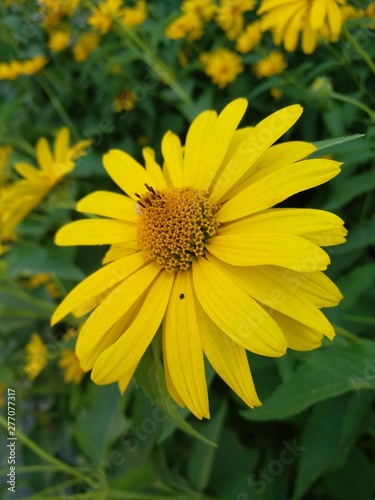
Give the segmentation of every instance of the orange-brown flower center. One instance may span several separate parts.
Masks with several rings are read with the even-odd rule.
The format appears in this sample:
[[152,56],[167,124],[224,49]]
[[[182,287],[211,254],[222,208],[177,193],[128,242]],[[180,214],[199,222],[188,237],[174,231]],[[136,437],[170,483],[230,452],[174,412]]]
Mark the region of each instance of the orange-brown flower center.
[[160,190],[155,190],[151,187],[146,185],[148,191],[141,196],[137,194],[139,207],[138,240],[139,247],[143,250],[147,259],[154,259],[164,269],[170,272],[189,269],[195,259],[205,254],[205,241],[215,235],[220,223],[213,217],[220,206],[208,203],[209,193],[191,188],[175,188]]

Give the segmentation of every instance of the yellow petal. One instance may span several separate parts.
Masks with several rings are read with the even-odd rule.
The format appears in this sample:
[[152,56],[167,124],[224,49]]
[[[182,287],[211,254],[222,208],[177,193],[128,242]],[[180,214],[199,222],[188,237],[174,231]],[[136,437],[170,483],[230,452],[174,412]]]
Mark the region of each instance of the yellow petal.
[[329,256],[319,247],[302,237],[280,233],[271,233],[267,231],[256,230],[251,234],[232,234],[228,233],[216,236],[208,240],[207,245],[207,249],[215,256],[227,263],[236,266],[275,265],[284,267],[298,271],[306,272],[319,271],[325,270],[330,262]]
[[336,306],[341,301],[343,297],[340,291],[334,283],[322,272],[316,272],[300,273],[290,270],[279,268],[279,272],[289,288],[298,290],[301,293],[309,300],[313,302],[318,308]]
[[222,205],[218,212],[215,214],[215,218],[221,222],[225,222],[243,217],[264,209],[269,208],[282,201],[294,194],[316,186],[322,184],[337,175],[340,171],[340,163],[330,160],[321,159],[313,160],[302,161],[285,166],[276,171],[270,173],[266,172],[258,172],[257,176],[253,183]]
[[221,262],[217,259],[211,257],[210,260],[248,294],[257,301],[269,307],[293,318],[301,323],[321,332],[330,337],[334,334],[332,326],[326,318],[316,306],[304,296],[298,288],[291,289],[285,281],[280,275],[277,268],[273,266],[235,267]]
[[306,21],[302,32],[302,48],[304,53],[307,54],[312,54],[314,51],[316,47],[317,41],[318,36],[316,31],[312,29],[308,21]]
[[53,325],[70,313],[103,292],[115,286],[143,266],[145,262],[142,252],[133,255],[124,257],[98,270],[86,278],[75,287],[64,299],[57,308],[52,316],[51,323]]
[[113,149],[103,156],[103,163],[106,170],[110,176],[119,187],[132,198],[137,201],[136,193],[141,195],[147,191],[145,184],[147,184],[155,188],[153,177],[136,161],[131,156],[125,152],[117,149]]
[[260,122],[255,128],[250,131],[249,136],[240,145],[228,163],[224,168],[221,174],[213,188],[210,200],[213,204],[219,202],[229,190],[247,171],[253,167],[255,163],[262,154],[295,123],[302,113],[302,107],[299,105],[293,105],[282,109],[272,114]]
[[288,347],[289,348],[300,351],[308,351],[319,347],[323,336],[321,332],[312,329],[279,312],[276,311],[272,314],[275,320],[281,329],[287,341]]
[[136,249],[137,229],[136,224],[130,222],[126,222],[118,220],[106,219],[87,219],[72,222],[62,227],[56,234],[55,239],[55,243],[62,246],[77,245],[97,245],[129,242],[129,247],[134,246]]
[[300,160],[301,160],[308,156],[316,150],[316,147],[310,143],[299,141],[293,141],[274,145],[267,149],[256,162],[254,166],[254,170],[251,170],[249,174],[245,174],[229,191],[225,196],[225,199],[229,199],[238,194],[253,183],[267,175]]
[[184,187],[183,166],[183,157],[181,143],[179,138],[169,130],[163,137],[162,141],[161,146],[163,157],[165,161],[164,168],[164,172],[170,181],[171,185],[175,187]]
[[218,114],[214,110],[209,110],[201,113],[195,118],[190,126],[187,134],[184,155],[184,164],[183,169],[184,185],[190,187],[199,188],[198,181],[200,177],[200,169],[207,164],[208,160],[207,155],[208,138],[212,138],[212,131]]
[[201,343],[200,330],[196,314],[196,309],[191,272],[178,272],[176,277],[163,325],[163,347],[173,385],[183,401],[193,414],[198,418],[209,417],[207,386],[205,375],[203,352]]
[[20,162],[19,162],[14,165],[14,168],[18,174],[26,179],[39,181],[42,177],[42,172],[34,167],[26,163]]
[[233,101],[224,108],[215,121],[214,125],[210,131],[210,135],[206,136],[206,146],[204,150],[204,158],[199,164],[199,168],[197,172],[197,182],[196,186],[200,189],[204,190],[208,190],[228,150],[237,127],[245,112],[248,104],[246,99],[240,98]]
[[232,340],[213,323],[201,307],[197,302],[197,312],[201,335],[203,350],[213,368],[219,375],[246,404],[251,407],[257,406],[261,405],[257,395],[251,374],[245,349],[244,349]]
[[[168,359],[165,350],[165,342],[163,342],[163,360],[165,379],[167,388],[170,395],[175,402],[182,408],[186,406],[184,402],[173,383],[170,372],[168,363]],[[163,324],[163,330],[164,328],[164,322]]]
[[125,245],[117,244],[113,244],[106,253],[102,261],[103,265],[113,261],[121,258],[138,252],[139,250],[134,248],[130,248]]
[[54,147],[54,152],[55,158],[57,162],[65,162],[67,158],[68,154],[70,138],[70,133],[68,128],[64,127],[59,130],[59,131],[55,140]]
[[342,12],[338,5],[337,5],[335,1],[328,1],[327,6],[327,12],[328,22],[329,28],[333,36],[337,36],[341,33],[342,19]]
[[314,0],[311,5],[309,20],[310,25],[313,30],[318,30],[322,27],[326,13],[327,0]]
[[115,343],[106,349],[98,358],[95,363],[92,374],[92,379],[98,384],[107,384],[117,381],[127,373],[138,365],[140,360],[153,338],[163,319],[170,296],[173,283],[175,277],[173,273],[162,272],[155,281],[148,291],[144,301],[134,320],[126,330]]
[[129,372],[120,378],[118,382],[119,389],[121,394],[123,395],[128,386],[132,379],[136,369],[135,367],[134,370],[129,371]]
[[135,272],[116,287],[94,311],[87,320],[81,329],[76,346],[77,356],[82,360],[89,357],[96,344],[100,342],[107,333],[109,329],[115,325],[134,305],[142,297],[161,270],[154,262]]
[[45,174],[50,178],[55,178],[55,171],[53,165],[54,160],[51,152],[50,147],[46,138],[42,137],[37,141],[36,148],[36,155],[38,163],[41,167]]
[[162,172],[161,168],[155,159],[155,153],[153,149],[149,147],[145,147],[147,148],[143,148],[142,153],[145,161],[146,169],[147,173],[153,178],[152,186],[157,186],[160,188],[165,188],[167,187],[165,179]]
[[220,229],[219,234],[242,234],[246,233],[251,234],[258,231],[267,231],[271,234],[278,233],[294,234],[305,238],[320,246],[326,246],[339,244],[345,242],[345,236],[347,232],[343,226],[344,222],[337,216],[333,213],[321,210],[309,209],[277,208],[279,209],[269,209],[232,223],[228,223]]
[[272,318],[245,292],[224,273],[212,263],[201,258],[193,263],[193,273],[194,287],[199,301],[205,312],[217,326],[235,342],[246,349],[260,355],[277,357],[285,354],[286,343],[280,330]]
[[105,191],[96,191],[86,196],[77,203],[76,210],[79,212],[84,212],[111,218],[118,219],[130,222],[137,222],[138,218],[135,211],[136,203],[129,197],[116,193]]

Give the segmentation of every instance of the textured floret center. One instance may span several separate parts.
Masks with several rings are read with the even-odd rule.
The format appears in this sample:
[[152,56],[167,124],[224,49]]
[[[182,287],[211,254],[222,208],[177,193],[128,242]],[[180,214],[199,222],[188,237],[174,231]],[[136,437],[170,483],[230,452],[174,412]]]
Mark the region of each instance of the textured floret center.
[[139,207],[137,211],[139,216],[138,229],[138,245],[145,253],[146,259],[154,259],[164,269],[171,272],[189,269],[196,258],[204,256],[206,241],[216,234],[220,224],[214,217],[220,205],[209,204],[209,193],[191,188],[174,188],[162,190],[155,190],[146,184],[147,192],[141,196],[137,194]]

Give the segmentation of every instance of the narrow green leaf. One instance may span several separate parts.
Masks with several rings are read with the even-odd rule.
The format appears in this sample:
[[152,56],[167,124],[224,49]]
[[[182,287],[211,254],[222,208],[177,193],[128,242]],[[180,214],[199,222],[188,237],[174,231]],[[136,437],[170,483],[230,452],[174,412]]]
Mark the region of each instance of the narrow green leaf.
[[281,384],[271,396],[263,402],[263,406],[253,410],[246,410],[240,413],[248,420],[255,421],[281,420],[297,414],[316,403],[352,391],[357,391],[363,389],[375,389],[375,365],[371,364],[371,360],[375,359],[375,343],[364,339],[356,344],[338,345],[312,352],[306,356],[306,360],[285,383]]
[[313,143],[317,148],[318,151],[320,151],[327,148],[345,143],[354,140],[361,138],[365,136],[365,134],[353,134],[355,135],[340,137],[333,139],[326,140],[314,142]]
[[[188,466],[188,474],[191,481],[199,492],[205,489],[209,483],[214,459],[218,449],[211,446],[208,446],[200,441],[196,441],[191,454]],[[202,434],[209,439],[215,442],[218,442],[223,426],[225,417],[227,413],[227,405],[225,400],[220,408],[213,416],[209,422],[205,424],[202,430]]]

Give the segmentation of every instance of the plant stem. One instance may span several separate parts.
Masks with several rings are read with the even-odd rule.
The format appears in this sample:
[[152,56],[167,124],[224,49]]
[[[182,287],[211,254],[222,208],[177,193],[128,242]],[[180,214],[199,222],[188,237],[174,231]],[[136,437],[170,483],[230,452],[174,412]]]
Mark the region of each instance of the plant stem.
[[343,328],[338,325],[334,324],[334,328],[337,334],[346,339],[357,343],[361,342],[361,339],[347,330]]
[[371,119],[375,121],[375,112],[374,112],[366,105],[356,99],[353,98],[339,93],[333,92],[332,91],[329,95],[333,98],[353,105],[361,109],[367,113]]
[[348,29],[344,26],[342,31],[344,35],[348,41],[356,51],[362,58],[365,61],[372,72],[375,76],[375,64],[371,57],[366,53],[361,46],[357,41],[351,34]]
[[59,99],[53,90],[47,78],[43,72],[39,72],[36,77],[39,83],[49,98],[56,111],[64,123],[70,130],[76,142],[80,141],[80,136],[75,126],[69,117]]
[[[56,466],[56,468],[66,473],[74,476],[82,481],[86,483],[91,487],[95,489],[97,486],[97,484],[91,480],[78,470],[75,468],[56,458],[46,452],[19,430],[17,430],[16,437],[25,445],[37,455],[45,461],[50,464]],[[0,416],[0,424],[4,429],[8,429],[8,424],[4,417]]]

